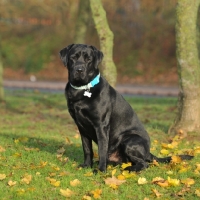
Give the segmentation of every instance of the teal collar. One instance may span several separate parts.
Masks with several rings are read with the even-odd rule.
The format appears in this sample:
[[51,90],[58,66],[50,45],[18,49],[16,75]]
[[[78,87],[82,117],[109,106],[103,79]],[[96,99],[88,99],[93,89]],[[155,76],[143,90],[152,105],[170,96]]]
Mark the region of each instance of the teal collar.
[[84,85],[79,87],[75,86],[70,83],[71,87],[78,90],[90,90],[90,88],[91,88],[98,84],[99,82],[100,76],[100,72],[91,82],[86,85]]

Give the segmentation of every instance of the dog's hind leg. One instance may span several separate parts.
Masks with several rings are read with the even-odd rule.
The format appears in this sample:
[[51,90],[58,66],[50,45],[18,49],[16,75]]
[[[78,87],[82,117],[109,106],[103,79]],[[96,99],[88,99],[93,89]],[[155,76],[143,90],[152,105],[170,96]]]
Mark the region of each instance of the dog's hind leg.
[[149,150],[148,141],[145,140],[141,137],[137,135],[132,135],[125,140],[122,145],[125,155],[128,161],[132,163],[132,166],[125,168],[125,170],[134,171],[138,172],[146,168],[148,168],[148,164],[146,161],[146,157],[149,153]]

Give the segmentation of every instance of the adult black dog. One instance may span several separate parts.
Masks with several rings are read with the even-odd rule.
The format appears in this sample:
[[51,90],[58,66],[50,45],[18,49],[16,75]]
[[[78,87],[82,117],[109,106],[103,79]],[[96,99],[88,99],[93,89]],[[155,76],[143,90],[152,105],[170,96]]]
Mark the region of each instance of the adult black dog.
[[[127,167],[126,170],[133,171],[139,171],[148,167],[148,162],[152,162],[154,159],[160,162],[168,162],[172,159],[170,157],[164,158],[158,158],[150,153],[150,139],[145,129],[132,108],[117,91],[111,87],[108,83],[100,74],[98,66],[103,58],[103,53],[95,48],[96,47],[80,44],[72,44],[60,51],[61,60],[68,69],[69,77],[69,81],[66,86],[65,92],[67,100],[69,112],[77,125],[81,135],[82,143],[84,154],[84,163],[80,166],[85,167],[92,167],[93,163],[93,157],[92,140],[98,144],[99,164],[99,171],[106,171],[107,163],[109,162],[122,163],[131,162],[132,166]],[[181,159],[190,159],[192,156],[182,155]]]

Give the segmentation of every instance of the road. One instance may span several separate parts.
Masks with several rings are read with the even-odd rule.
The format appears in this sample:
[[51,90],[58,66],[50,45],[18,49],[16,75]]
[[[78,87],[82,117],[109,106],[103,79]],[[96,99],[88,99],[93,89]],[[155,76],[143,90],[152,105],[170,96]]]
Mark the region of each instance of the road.
[[[178,96],[179,91],[178,87],[172,86],[157,86],[159,85],[153,86],[136,85],[132,84],[133,85],[127,84],[121,84],[116,86],[116,90],[122,94],[125,95],[136,95],[161,96]],[[22,81],[8,80],[4,80],[3,84],[5,88],[10,89],[34,89],[45,91],[55,91],[60,92],[64,91],[66,83],[65,82],[41,81]]]

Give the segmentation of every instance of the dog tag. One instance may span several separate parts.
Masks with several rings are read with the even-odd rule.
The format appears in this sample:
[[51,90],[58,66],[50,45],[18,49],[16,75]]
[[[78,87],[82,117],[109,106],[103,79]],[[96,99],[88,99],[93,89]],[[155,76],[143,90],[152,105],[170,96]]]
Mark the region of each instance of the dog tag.
[[84,96],[86,96],[90,98],[92,94],[91,92],[90,94],[90,92],[86,90],[84,93]]

